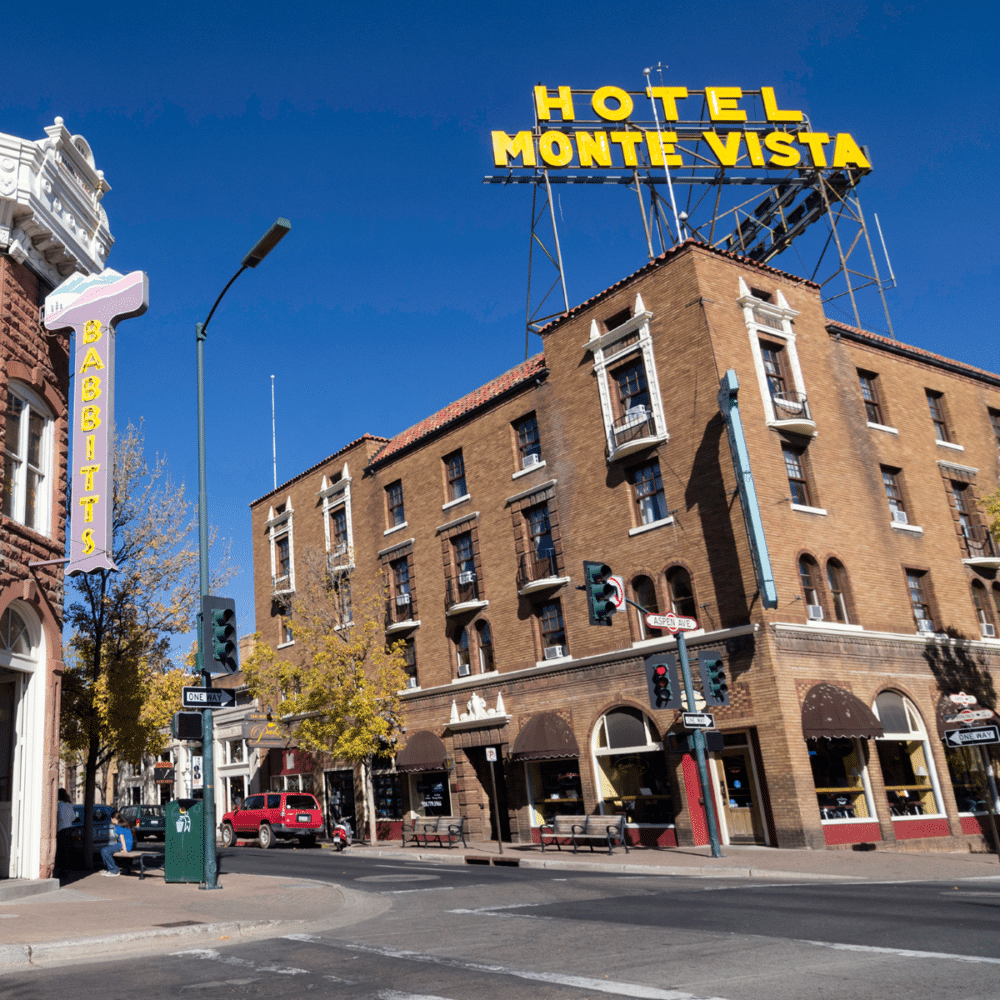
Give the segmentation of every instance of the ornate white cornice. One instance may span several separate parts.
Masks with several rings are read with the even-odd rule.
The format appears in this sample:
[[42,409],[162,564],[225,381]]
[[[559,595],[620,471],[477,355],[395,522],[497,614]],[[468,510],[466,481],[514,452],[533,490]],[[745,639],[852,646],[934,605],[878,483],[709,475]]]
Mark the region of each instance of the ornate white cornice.
[[45,130],[47,138],[31,141],[0,133],[0,248],[56,286],[74,273],[90,274],[103,272],[113,241],[101,200],[110,188],[101,171],[96,169],[90,146],[82,136],[72,136],[58,117]]

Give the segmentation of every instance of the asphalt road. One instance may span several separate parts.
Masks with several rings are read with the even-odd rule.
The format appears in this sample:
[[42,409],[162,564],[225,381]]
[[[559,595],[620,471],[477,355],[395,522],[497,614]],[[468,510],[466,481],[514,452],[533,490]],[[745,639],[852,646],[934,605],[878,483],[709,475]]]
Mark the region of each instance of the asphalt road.
[[39,970],[0,979],[0,998],[63,1000],[67,997],[135,998],[267,996],[279,1000],[306,995],[357,1000],[474,1000],[496,996],[508,1000],[575,1000],[603,996],[663,998],[667,1000],[798,1000],[802,997],[881,1000],[891,991],[917,999],[995,1000],[1000,991],[1000,882],[875,884],[774,883],[415,863],[352,858],[323,851],[239,849],[222,853],[221,869],[334,881],[354,893],[376,893],[392,905],[381,917],[331,931],[70,969]]

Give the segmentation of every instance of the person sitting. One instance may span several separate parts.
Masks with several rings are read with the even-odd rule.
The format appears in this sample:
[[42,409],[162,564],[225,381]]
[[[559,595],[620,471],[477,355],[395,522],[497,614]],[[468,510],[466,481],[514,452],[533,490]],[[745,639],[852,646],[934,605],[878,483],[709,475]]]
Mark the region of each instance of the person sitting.
[[113,843],[110,843],[101,850],[101,854],[106,870],[100,874],[110,877],[118,877],[121,873],[112,856],[118,851],[131,851],[133,844],[133,837],[128,822],[124,820],[119,812],[115,811],[111,816],[112,832],[116,839]]

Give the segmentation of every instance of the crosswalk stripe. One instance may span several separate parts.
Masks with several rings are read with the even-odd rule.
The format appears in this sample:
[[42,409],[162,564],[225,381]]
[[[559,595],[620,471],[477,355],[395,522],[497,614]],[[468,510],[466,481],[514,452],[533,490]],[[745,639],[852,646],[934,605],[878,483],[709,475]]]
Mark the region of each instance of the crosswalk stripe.
[[1000,965],[1000,959],[987,957],[935,952],[862,945],[837,943],[797,939],[792,942],[796,943],[838,950],[877,954],[882,954],[921,959],[950,960],[965,962]]

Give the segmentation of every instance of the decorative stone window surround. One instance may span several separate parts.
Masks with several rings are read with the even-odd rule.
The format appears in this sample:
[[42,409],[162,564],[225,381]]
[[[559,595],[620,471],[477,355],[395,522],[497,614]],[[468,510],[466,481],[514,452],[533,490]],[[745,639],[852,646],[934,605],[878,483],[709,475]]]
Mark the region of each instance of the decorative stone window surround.
[[325,538],[325,551],[332,554],[334,541],[331,529],[331,515],[343,506],[346,516],[347,544],[347,562],[333,568],[340,572],[353,570],[355,567],[351,497],[351,487],[352,479],[349,474],[348,466],[345,462],[339,481],[329,484],[324,474],[319,495],[323,505],[322,509]]
[[744,318],[750,337],[750,343],[767,425],[781,429],[784,423],[777,417],[772,401],[760,346],[760,338],[777,340],[783,344],[794,391],[807,397],[805,385],[796,349],[796,336],[790,322],[800,314],[789,306],[781,290],[777,289],[775,293],[776,302],[766,302],[753,296],[741,275],[739,279],[740,295],[737,302],[743,308]]
[[[613,429],[615,421],[608,371],[632,355],[640,354],[643,362],[656,434],[643,441],[649,444],[668,441],[669,437],[661,397],[649,323],[654,315],[646,310],[641,295],[637,294],[633,316],[625,323],[602,335],[596,320],[591,323],[590,337],[584,348],[592,352],[594,359],[593,369],[596,375],[606,436],[606,452],[610,462],[626,450],[622,447],[616,448]],[[637,333],[638,341],[622,348],[616,346],[623,339]],[[635,451],[634,446],[627,451]]]
[[[559,513],[554,491],[557,480],[553,479],[508,498],[504,503],[511,509],[516,558],[519,566],[530,556],[530,542],[528,531],[526,512],[542,503],[547,503],[550,532],[556,563],[560,569],[560,573],[565,574],[565,567]],[[557,575],[545,578],[546,589],[564,584],[570,581],[569,575]],[[538,588],[540,581],[531,581],[526,585],[524,581],[520,581],[522,595]],[[531,583],[537,584],[532,588]]]
[[[294,593],[295,589],[293,525],[293,509],[290,495],[288,495],[285,504],[285,510],[276,516],[273,506],[269,508],[268,517],[264,525],[269,529],[272,589],[276,593]],[[276,540],[287,533],[289,548],[289,573],[287,586],[277,589],[275,585],[277,565],[276,558]]]

